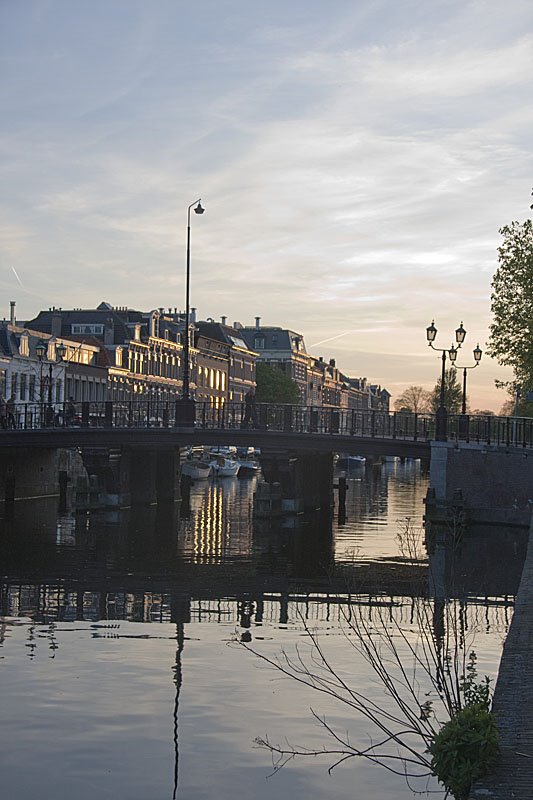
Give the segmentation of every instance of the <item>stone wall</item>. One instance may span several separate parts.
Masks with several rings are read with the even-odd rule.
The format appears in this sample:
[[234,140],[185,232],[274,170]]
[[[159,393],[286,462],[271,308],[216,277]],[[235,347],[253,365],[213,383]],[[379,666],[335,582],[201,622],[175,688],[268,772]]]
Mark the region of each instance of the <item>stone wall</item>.
[[430,485],[437,503],[448,506],[462,503],[473,521],[528,525],[533,501],[533,453],[523,449],[476,445],[433,442],[431,452]]

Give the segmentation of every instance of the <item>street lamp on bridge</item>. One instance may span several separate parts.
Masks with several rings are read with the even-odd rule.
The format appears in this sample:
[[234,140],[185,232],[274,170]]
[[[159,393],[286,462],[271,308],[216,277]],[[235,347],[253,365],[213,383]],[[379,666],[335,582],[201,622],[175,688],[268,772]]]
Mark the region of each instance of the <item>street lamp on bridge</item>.
[[462,415],[465,416],[466,414],[466,397],[467,375],[467,370],[476,368],[479,364],[482,356],[482,351],[478,344],[476,348],[473,350],[473,354],[475,362],[474,364],[469,366],[459,367],[457,368],[463,369],[463,377],[462,400]]
[[183,366],[182,393],[181,397],[176,403],[176,424],[190,426],[194,425],[195,415],[195,403],[190,393],[190,377],[189,344],[190,306],[190,222],[191,210],[194,206],[194,212],[199,215],[203,214],[205,210],[201,204],[201,199],[188,206],[187,215],[187,235],[186,258],[186,297],[185,326],[183,348]]
[[40,365],[40,391],[41,419],[46,424],[52,424],[54,415],[52,406],[53,396],[53,371],[54,363],[59,364],[63,359],[67,348],[60,342],[55,345],[56,361],[49,359],[48,370],[48,375],[46,380],[47,386],[47,396],[46,400],[47,404],[46,414],[43,415],[45,398],[44,396],[45,380],[43,373],[44,371],[44,360],[48,353],[49,349],[48,343],[41,339],[37,344],[35,349]]
[[463,344],[466,334],[465,330],[462,322],[455,332],[457,347],[452,344],[449,349],[442,349],[434,347],[433,343],[438,333],[433,320],[430,326],[426,330],[428,346],[436,351],[441,353],[442,365],[439,406],[436,413],[436,441],[447,441],[447,418],[448,414],[446,406],[445,389],[446,365],[446,357],[448,356],[451,363],[454,364],[456,360],[458,351]]

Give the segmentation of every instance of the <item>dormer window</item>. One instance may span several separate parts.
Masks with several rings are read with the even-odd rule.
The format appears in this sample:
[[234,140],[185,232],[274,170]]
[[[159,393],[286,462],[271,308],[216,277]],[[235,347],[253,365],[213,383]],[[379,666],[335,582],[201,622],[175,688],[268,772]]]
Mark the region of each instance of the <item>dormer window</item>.
[[27,334],[23,334],[20,339],[20,343],[19,350],[21,356],[29,356],[29,339]]
[[263,335],[259,335],[261,336],[256,336],[254,339],[254,346],[256,350],[264,350],[265,348],[265,339]]

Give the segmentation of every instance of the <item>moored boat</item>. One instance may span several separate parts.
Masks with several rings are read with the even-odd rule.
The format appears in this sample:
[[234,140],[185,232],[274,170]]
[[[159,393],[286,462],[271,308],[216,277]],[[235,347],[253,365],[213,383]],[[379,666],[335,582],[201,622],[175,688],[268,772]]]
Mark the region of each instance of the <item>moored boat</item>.
[[211,465],[207,462],[194,459],[190,459],[183,462],[181,469],[181,474],[197,480],[207,479],[211,473]]
[[212,474],[218,477],[236,477],[240,468],[240,462],[226,457],[222,455],[217,455],[210,463]]
[[366,459],[365,457],[357,455],[340,456],[336,462],[336,467],[343,469],[350,469],[360,467],[365,465]]

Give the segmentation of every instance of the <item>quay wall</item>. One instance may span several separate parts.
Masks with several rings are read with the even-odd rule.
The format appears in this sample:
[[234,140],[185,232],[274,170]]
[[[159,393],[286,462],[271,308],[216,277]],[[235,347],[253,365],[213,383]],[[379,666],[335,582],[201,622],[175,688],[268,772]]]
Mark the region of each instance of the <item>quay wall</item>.
[[529,525],[533,500],[533,452],[518,448],[443,442],[431,442],[430,489],[434,503],[444,509],[462,506],[469,521],[490,524],[515,524],[525,527]]

